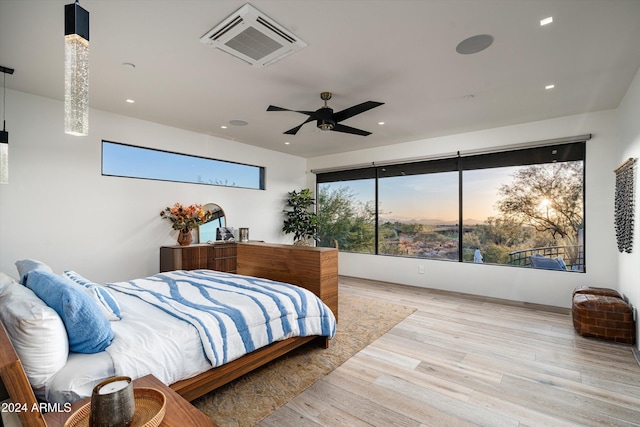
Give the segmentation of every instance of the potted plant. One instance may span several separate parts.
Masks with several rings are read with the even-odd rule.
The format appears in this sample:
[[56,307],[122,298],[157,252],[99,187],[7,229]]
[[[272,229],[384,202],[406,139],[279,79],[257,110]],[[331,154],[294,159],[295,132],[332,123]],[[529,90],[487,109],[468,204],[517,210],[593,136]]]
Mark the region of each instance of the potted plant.
[[315,203],[311,190],[307,188],[298,191],[288,192],[287,207],[284,211],[286,216],[281,230],[287,234],[294,233],[294,245],[310,245],[309,240],[319,241],[318,234],[318,219],[317,215],[312,209]]

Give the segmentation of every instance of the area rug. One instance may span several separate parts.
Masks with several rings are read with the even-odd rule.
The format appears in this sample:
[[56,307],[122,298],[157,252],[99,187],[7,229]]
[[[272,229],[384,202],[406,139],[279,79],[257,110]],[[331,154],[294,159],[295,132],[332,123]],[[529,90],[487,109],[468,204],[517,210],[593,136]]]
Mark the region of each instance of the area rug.
[[384,334],[413,312],[414,308],[343,294],[339,294],[339,319],[336,336],[330,342],[329,349],[322,349],[312,342],[192,402],[200,410],[206,414],[220,427],[235,426],[240,427],[253,426],[340,365],[352,356]]

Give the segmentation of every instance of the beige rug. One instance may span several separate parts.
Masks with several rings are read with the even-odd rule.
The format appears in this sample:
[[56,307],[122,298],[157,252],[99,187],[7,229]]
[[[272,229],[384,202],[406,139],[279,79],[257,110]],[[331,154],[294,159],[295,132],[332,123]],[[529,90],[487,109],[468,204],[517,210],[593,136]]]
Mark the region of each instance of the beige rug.
[[276,410],[365,347],[381,336],[413,312],[413,308],[347,295],[339,294],[339,319],[336,336],[331,342],[327,350],[310,343],[257,370],[250,373],[192,402],[200,410],[206,414],[220,427],[233,426],[252,426]]

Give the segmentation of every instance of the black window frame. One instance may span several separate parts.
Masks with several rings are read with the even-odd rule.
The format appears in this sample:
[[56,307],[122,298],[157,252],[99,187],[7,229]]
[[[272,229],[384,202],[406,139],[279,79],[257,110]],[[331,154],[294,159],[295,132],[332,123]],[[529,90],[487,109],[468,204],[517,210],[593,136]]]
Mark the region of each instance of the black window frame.
[[[467,170],[487,169],[514,166],[524,166],[560,162],[579,161],[583,162],[582,180],[583,184],[583,221],[586,225],[586,140],[591,139],[589,135],[586,137],[567,142],[524,148],[490,152],[481,154],[457,155],[438,159],[399,163],[392,163],[383,165],[341,170],[326,172],[316,172],[316,194],[318,194],[320,184],[361,179],[374,179],[375,191],[375,248],[374,255],[404,257],[400,255],[379,254],[379,214],[378,179],[384,177],[458,171],[458,181],[459,185],[458,198],[458,262],[463,262],[463,192],[463,173]],[[583,234],[584,268],[578,272],[586,272],[586,240]],[[431,260],[429,257],[420,259]]]
[[[189,154],[172,151],[140,146],[105,140],[102,140],[101,151],[101,176],[107,176],[147,180],[169,182],[185,183],[192,184],[218,186],[257,190],[266,190],[266,167],[208,157]],[[144,177],[145,176],[124,175],[105,173],[104,154],[105,144],[117,145],[155,152],[169,154],[191,158],[207,160],[235,165],[258,168],[259,174],[257,187],[252,187],[237,185],[227,185],[220,183],[211,183],[195,181],[188,181],[168,179]]]

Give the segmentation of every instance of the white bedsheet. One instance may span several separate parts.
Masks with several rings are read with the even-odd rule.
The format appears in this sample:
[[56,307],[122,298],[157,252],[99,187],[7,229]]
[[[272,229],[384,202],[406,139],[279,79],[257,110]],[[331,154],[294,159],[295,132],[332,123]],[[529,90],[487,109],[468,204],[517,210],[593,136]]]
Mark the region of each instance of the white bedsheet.
[[[65,367],[58,372],[45,391],[44,400],[55,403],[72,402],[91,395],[92,388],[101,380],[117,375],[129,376],[134,379],[151,374],[167,385],[195,376],[212,368],[212,358],[202,340],[204,334],[213,336],[216,341],[220,333],[220,325],[199,325],[198,329],[191,324],[172,315],[167,307],[159,308],[137,297],[117,290],[118,285],[127,292],[132,292],[123,285],[157,281],[155,277],[108,285],[121,307],[122,320],[110,322],[115,336],[110,346],[103,352],[95,354],[71,354]],[[291,336],[308,335],[326,335],[332,338],[335,333],[335,317],[327,307],[309,291],[290,285],[270,283],[262,279],[205,271],[186,272],[178,271],[156,276],[181,281],[179,290],[181,294],[193,293],[194,289],[207,289],[209,304],[233,307],[233,313],[241,312],[252,332],[229,334],[238,341],[238,337],[250,335],[254,346],[248,351]],[[248,352],[243,344],[222,343],[226,363]],[[214,278],[223,281],[221,285],[202,287],[199,281]],[[240,294],[230,293],[228,281],[238,281],[242,289]],[[262,310],[258,313],[243,310],[248,305],[241,300],[250,300]],[[223,318],[227,332],[238,324],[222,316],[216,315],[216,319]],[[275,303],[275,296],[276,288],[285,295],[283,301]],[[161,293],[154,293],[154,299],[158,299]],[[149,298],[143,291],[142,296]]]
[[112,290],[122,310],[122,320],[110,322],[115,334],[113,342],[104,352],[93,354],[83,354],[71,353],[66,365],[51,381],[44,397],[47,401],[57,403],[72,402],[91,395],[92,388],[101,380],[117,375],[124,375],[135,379],[151,373],[167,385],[196,375],[212,368],[206,360],[199,335],[193,326],[135,297]]
[[319,335],[333,338],[336,326],[335,317],[329,308],[312,292],[297,286],[254,277],[208,270],[196,270],[190,271],[178,270],[129,281],[108,284],[108,288],[134,295],[194,326],[199,333],[206,357],[213,367],[227,363],[264,346],[290,337]]

